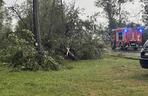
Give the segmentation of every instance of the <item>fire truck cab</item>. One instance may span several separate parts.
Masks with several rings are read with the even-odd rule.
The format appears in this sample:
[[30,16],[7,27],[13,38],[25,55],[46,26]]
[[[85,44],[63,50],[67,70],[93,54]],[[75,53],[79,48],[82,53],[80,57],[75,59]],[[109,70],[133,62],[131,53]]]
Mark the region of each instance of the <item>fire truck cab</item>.
[[120,48],[121,49],[126,49],[126,50],[131,47],[132,48],[135,50],[136,50],[140,47],[142,46],[142,35],[143,29],[142,27],[138,27],[136,28],[121,28],[113,29],[112,32],[112,41],[111,39],[112,44],[110,45],[112,45],[112,49]]

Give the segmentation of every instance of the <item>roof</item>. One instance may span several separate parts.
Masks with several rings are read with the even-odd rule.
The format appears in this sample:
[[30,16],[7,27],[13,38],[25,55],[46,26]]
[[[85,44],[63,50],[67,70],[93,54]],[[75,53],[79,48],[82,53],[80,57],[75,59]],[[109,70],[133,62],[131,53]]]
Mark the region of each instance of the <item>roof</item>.
[[123,28],[115,28],[117,29],[112,29],[112,31],[121,31],[125,29]]

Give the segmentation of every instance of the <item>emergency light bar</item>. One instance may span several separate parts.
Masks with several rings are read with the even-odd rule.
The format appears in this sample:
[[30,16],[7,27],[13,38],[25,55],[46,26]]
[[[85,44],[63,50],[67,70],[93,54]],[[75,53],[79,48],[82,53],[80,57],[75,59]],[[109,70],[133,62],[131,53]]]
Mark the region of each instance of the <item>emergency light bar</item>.
[[142,33],[144,30],[145,29],[141,26],[142,27],[138,27],[137,30]]
[[143,30],[141,29],[139,29],[139,32],[143,32]]
[[125,33],[128,32],[128,28],[125,28],[124,31]]

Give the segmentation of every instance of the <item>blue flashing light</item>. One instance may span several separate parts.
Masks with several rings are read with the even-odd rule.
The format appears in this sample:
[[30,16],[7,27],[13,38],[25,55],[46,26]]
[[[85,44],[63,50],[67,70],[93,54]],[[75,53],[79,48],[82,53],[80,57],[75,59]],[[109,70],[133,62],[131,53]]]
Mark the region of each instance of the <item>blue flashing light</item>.
[[144,31],[142,29],[138,29],[140,30],[138,31],[142,33]]
[[124,30],[125,33],[129,31],[128,30],[126,27]]
[[141,31],[141,34],[144,30],[144,28],[145,27],[141,26],[137,28],[140,33]]

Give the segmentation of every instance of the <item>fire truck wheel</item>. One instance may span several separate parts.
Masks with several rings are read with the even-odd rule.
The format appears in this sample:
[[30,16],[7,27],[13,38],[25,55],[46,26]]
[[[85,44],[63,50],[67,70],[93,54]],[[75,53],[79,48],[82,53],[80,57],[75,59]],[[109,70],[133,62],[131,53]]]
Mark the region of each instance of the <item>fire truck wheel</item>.
[[116,45],[114,41],[112,44],[112,50],[115,50],[116,49]]
[[127,47],[124,48],[127,52],[128,48]]
[[125,48],[121,46],[120,49],[122,50],[126,49]]
[[138,49],[139,48],[135,47],[134,50],[137,51]]
[[127,51],[128,48],[126,47],[121,46],[120,49],[120,50],[125,51]]

